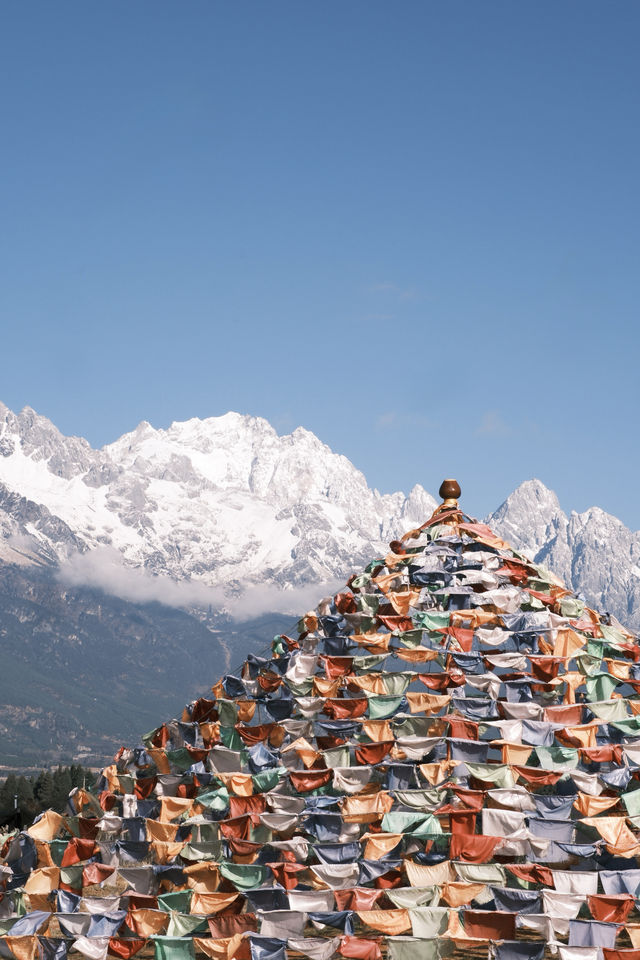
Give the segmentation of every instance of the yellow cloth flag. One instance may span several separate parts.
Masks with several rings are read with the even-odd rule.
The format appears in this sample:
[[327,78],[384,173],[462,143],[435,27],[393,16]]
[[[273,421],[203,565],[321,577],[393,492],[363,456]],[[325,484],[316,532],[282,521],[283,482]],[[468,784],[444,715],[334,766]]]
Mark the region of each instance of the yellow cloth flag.
[[52,810],[47,810],[42,816],[39,821],[28,828],[27,832],[32,838],[49,842],[55,838],[60,828],[64,823],[64,817]]

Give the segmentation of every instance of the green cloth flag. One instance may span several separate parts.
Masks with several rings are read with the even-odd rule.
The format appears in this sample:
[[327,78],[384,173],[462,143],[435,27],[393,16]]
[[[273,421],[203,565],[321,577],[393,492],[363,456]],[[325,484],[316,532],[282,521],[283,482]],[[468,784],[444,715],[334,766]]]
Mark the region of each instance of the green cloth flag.
[[266,878],[267,870],[265,866],[257,864],[238,864],[226,862],[219,865],[220,874],[226,879],[230,881],[237,890],[246,890],[260,887]]
[[159,909],[169,912],[189,913],[193,890],[183,890],[167,893],[158,894],[158,903]]
[[154,953],[154,960],[195,960],[195,953],[192,937],[157,936],[153,938],[155,955]]

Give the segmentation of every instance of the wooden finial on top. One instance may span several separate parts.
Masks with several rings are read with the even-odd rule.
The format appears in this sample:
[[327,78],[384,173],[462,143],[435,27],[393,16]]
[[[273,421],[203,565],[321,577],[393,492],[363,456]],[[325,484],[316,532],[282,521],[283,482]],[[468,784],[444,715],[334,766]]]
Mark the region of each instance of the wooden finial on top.
[[458,499],[461,495],[461,489],[457,480],[453,479],[445,479],[442,483],[439,489],[439,494],[443,499],[442,508],[453,509],[458,508]]

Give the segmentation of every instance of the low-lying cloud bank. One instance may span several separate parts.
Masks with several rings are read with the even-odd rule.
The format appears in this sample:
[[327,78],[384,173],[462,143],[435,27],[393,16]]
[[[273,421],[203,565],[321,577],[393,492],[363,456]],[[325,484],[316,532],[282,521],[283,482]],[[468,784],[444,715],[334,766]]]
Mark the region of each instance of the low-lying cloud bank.
[[176,581],[165,575],[156,575],[142,568],[127,566],[118,550],[111,547],[100,547],[83,554],[77,553],[59,565],[58,580],[70,586],[93,587],[133,603],[146,603],[157,602],[171,607],[205,609],[209,607],[226,612],[238,621],[250,620],[265,613],[280,613],[293,616],[300,615],[317,605],[322,597],[332,594],[342,585],[340,581],[313,584],[287,589],[268,584],[250,585],[240,596],[227,596],[222,587],[208,585],[195,581]]

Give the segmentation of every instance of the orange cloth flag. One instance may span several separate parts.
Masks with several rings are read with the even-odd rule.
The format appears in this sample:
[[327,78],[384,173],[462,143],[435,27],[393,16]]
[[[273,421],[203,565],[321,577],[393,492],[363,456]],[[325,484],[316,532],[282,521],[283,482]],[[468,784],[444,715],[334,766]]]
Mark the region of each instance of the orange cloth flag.
[[38,869],[32,872],[27,879],[24,885],[24,889],[27,894],[34,895],[45,895],[59,888],[60,870],[57,866],[46,866]]
[[163,796],[161,799],[159,821],[167,823],[185,814],[190,814],[193,806],[194,801],[189,798],[173,797]]
[[307,792],[324,786],[332,780],[332,770],[310,770],[305,773],[293,771],[289,771],[289,777],[293,787],[296,792]]
[[420,773],[431,785],[436,786],[444,782],[449,775],[451,769],[455,765],[453,761],[444,760],[437,763],[421,764],[419,766]]
[[146,820],[147,839],[166,842],[174,841],[178,829],[178,825],[174,823],[163,823],[149,819]]
[[366,713],[369,703],[366,697],[360,698],[326,698],[324,705],[323,712],[333,719],[348,719],[361,717]]
[[482,883],[468,882],[459,881],[455,882],[446,883],[441,886],[441,899],[450,906],[456,908],[467,904],[480,895],[486,890],[486,885]]
[[205,747],[209,748],[214,745],[220,743],[220,726],[219,722],[203,721],[199,725]]
[[157,748],[148,748],[147,751],[157,768],[159,774],[170,774],[170,765],[164,749],[155,747]]
[[576,671],[571,672],[567,672],[557,679],[557,683],[565,683],[567,687],[564,698],[566,704],[575,704],[575,693],[578,688],[584,684],[585,678],[582,674]]
[[96,884],[102,884],[113,875],[116,869],[114,866],[93,862],[84,867],[82,875],[82,887],[90,886]]
[[160,933],[166,928],[169,918],[168,914],[162,911],[145,908],[129,909],[125,921],[126,925],[136,936],[146,938]]
[[633,834],[627,825],[625,817],[593,817],[583,818],[581,822],[594,827],[605,841],[609,852],[624,857],[636,856],[640,851],[640,844],[637,837]]
[[124,960],[130,960],[130,958],[140,952],[146,945],[146,939],[122,939],[115,937],[111,937],[109,941],[108,952],[110,955],[114,955]]
[[394,745],[394,741],[383,741],[378,743],[368,744],[360,744],[354,748],[355,757],[359,765],[379,764],[388,754]]
[[349,689],[355,688],[364,690],[370,693],[378,695],[386,695],[387,692],[383,677],[380,673],[375,673],[349,677],[348,682]]
[[554,888],[553,874],[549,868],[545,866],[537,864],[525,864],[519,865],[513,864],[509,864],[505,867],[518,878],[527,882],[539,883],[552,889]]
[[395,741],[395,736],[389,719],[376,719],[362,722],[362,730],[373,742],[390,741]]
[[588,795],[582,792],[578,792],[578,797],[573,804],[576,810],[584,817],[594,817],[618,804],[619,797],[613,797],[594,796]]
[[214,960],[229,960],[236,956],[236,952],[243,942],[243,934],[237,934],[229,938],[220,938],[220,939],[196,937],[193,938],[193,943],[197,953],[202,953]]
[[570,658],[585,645],[588,639],[568,628],[563,629],[557,629],[556,638],[553,648],[553,654],[557,657],[565,657]]
[[377,940],[365,939],[359,936],[350,936],[346,935],[341,937],[340,944],[340,954],[350,960],[382,960],[382,956],[379,944]]
[[357,915],[362,922],[373,929],[388,936],[396,936],[404,933],[411,928],[411,921],[407,909],[389,909],[387,910],[372,910],[356,911]]
[[556,784],[562,775],[561,771],[547,771],[537,768],[513,764],[512,769],[516,775],[524,780],[528,783],[538,786],[542,785],[546,786]]
[[592,895],[587,897],[587,902],[593,919],[600,922],[608,922],[620,924],[625,923],[629,915],[635,907],[635,899],[630,895]]
[[379,834],[365,833],[359,839],[367,841],[364,852],[364,859],[376,860],[382,858],[393,850],[402,840],[404,834],[398,833],[383,833]]
[[37,854],[37,867],[47,867],[56,865],[53,860],[49,843],[41,840],[34,840]]
[[384,653],[388,651],[392,634],[388,633],[384,634],[380,633],[370,633],[366,634],[354,634],[349,637],[359,645],[365,647],[371,653]]
[[191,864],[183,868],[183,872],[187,875],[187,883],[189,888],[198,893],[212,893],[217,890],[219,882],[219,874],[217,865],[213,863],[205,862],[199,863]]
[[160,864],[165,864],[174,860],[180,853],[186,844],[186,841],[178,842],[173,842],[151,841],[150,848],[155,853],[156,862]]
[[462,921],[465,933],[477,939],[490,940],[515,940],[515,920],[516,914],[496,911],[468,910],[464,912]]
[[549,706],[544,709],[544,719],[549,722],[558,723],[564,723],[570,725],[575,725],[580,724],[583,712],[583,708],[582,704],[577,704],[565,705],[559,705]]
[[34,960],[39,943],[37,936],[33,935],[18,936],[14,937],[8,935],[5,938],[5,942],[17,960]]
[[190,911],[191,914],[206,915],[217,913],[232,906],[237,900],[240,894],[236,892],[228,893],[204,893],[194,892],[191,900]]
[[568,746],[582,748],[592,748],[596,746],[596,734],[600,724],[598,723],[591,723],[582,725],[564,727],[561,731],[556,730],[556,736],[560,742]]
[[221,780],[228,791],[238,796],[249,796],[253,795],[253,780],[251,774],[245,773],[223,773],[217,772],[216,777]]
[[414,588],[396,592],[389,592],[388,599],[398,614],[402,616],[407,616],[411,607],[416,605],[419,601],[421,592],[420,588]]
[[452,626],[459,626],[463,624],[467,624],[474,629],[480,626],[492,624],[501,624],[501,620],[498,614],[478,608],[474,610],[450,611],[450,622]]
[[238,700],[236,702],[238,709],[238,722],[244,723],[248,723],[252,720],[256,710],[257,704],[256,700]]
[[239,934],[250,932],[256,932],[258,928],[258,921],[255,913],[228,914],[224,912],[219,915],[208,918],[207,922],[210,930],[211,937],[217,939],[227,939],[232,938]]
[[485,863],[490,860],[497,845],[501,842],[503,838],[478,835],[465,835],[456,833],[451,835],[450,846],[450,856],[452,860],[458,860],[470,863]]
[[342,675],[334,679],[325,679],[314,675],[313,682],[313,690],[314,694],[324,697],[333,697],[337,695],[342,684]]
[[411,713],[423,712],[428,713],[437,713],[451,702],[451,695],[439,695],[426,693],[410,692],[405,694]]
[[624,681],[630,678],[631,665],[628,661],[609,660],[605,660],[609,673],[618,680]]
[[248,797],[229,796],[230,818],[240,817],[249,814],[260,814],[264,812],[266,808],[266,801],[263,794],[255,794]]
[[373,910],[377,902],[383,895],[383,890],[360,887],[355,887],[347,889],[333,891],[337,910],[341,911],[350,910]]
[[280,750],[283,755],[291,751],[295,751],[302,761],[306,768],[312,768],[315,763],[322,758],[321,752],[314,747],[302,736]]
[[343,819],[347,822],[354,823],[368,823],[380,818],[391,810],[393,806],[393,798],[385,791],[372,795],[356,795],[345,797],[341,803]]
[[439,656],[438,651],[420,647],[410,649],[404,649],[400,648],[395,651],[396,655],[401,659],[407,662],[412,663],[426,662],[435,660]]
[[96,848],[93,839],[85,840],[80,838],[74,837],[68,843],[65,849],[61,862],[62,867],[70,866],[77,863],[88,860],[93,854]]
[[534,747],[522,744],[514,744],[504,740],[492,741],[492,746],[501,746],[501,758],[503,763],[510,764],[526,765]]

